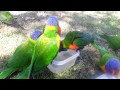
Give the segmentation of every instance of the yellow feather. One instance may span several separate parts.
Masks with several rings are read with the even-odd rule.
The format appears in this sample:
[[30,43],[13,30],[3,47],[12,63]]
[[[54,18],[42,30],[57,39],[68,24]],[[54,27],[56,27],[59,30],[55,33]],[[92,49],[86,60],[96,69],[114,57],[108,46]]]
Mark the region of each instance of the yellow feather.
[[58,30],[58,26],[45,26],[45,30]]
[[32,39],[31,39],[29,36],[28,41],[30,41],[30,42],[35,44],[36,41]]
[[60,37],[61,36],[57,35],[56,40],[58,42],[57,45],[59,49],[60,46]]

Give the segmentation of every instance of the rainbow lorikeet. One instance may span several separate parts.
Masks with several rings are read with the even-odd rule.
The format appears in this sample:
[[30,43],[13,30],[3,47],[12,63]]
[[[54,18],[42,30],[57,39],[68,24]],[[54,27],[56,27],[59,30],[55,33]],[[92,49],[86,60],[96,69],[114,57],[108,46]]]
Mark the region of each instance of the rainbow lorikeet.
[[23,79],[30,78],[36,75],[37,74],[51,63],[54,59],[58,53],[59,51],[60,41],[60,37],[58,33],[58,21],[56,17],[52,16],[48,18],[44,31],[44,32],[41,36],[36,42],[34,49],[33,55],[32,56],[32,60],[30,66],[20,74],[16,77],[14,78],[17,79]]
[[[74,50],[79,51],[77,50],[82,50],[84,47],[85,46],[89,44],[94,42],[95,38],[96,37],[91,34],[85,32],[75,31],[71,31],[67,33],[64,39],[64,40],[61,41],[60,46],[60,51],[66,51],[68,49]],[[80,51],[79,52],[80,54]],[[79,60],[79,57],[78,58]]]
[[120,71],[120,62],[119,58],[110,53],[103,47],[94,43],[93,45],[92,43],[93,46],[99,50],[101,57],[100,62],[99,60],[98,64],[103,71],[112,75],[119,75]]
[[95,38],[94,36],[88,33],[77,31],[71,31],[69,32],[68,32],[64,39],[65,40],[62,40],[61,44],[63,45],[60,45],[64,47],[63,48],[75,50],[79,49],[83,49],[84,47],[85,46],[89,44],[94,42]]
[[30,36],[29,38],[28,36],[28,41],[25,43],[24,43],[17,47],[15,51],[8,61],[7,64],[7,65],[6,69],[0,72],[0,79],[5,79],[6,78],[16,71],[20,70],[24,68],[30,64],[32,57],[32,55],[34,47],[35,44],[37,39],[38,39],[39,36],[40,38],[41,32],[38,30],[36,30],[32,32]]

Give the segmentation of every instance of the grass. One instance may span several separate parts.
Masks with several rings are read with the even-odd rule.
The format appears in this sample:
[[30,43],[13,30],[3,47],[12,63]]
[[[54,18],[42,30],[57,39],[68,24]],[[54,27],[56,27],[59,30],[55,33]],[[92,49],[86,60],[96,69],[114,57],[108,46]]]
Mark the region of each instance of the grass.
[[[120,24],[119,15],[116,14],[119,12],[108,12],[106,11],[102,12],[95,11],[94,13],[86,12],[82,12],[84,11],[79,12],[75,11],[76,12],[61,11],[63,12],[57,11],[54,12],[50,11],[44,11],[46,12],[40,11],[42,12],[38,11],[34,12],[30,11],[32,12],[28,12],[17,15],[14,16],[17,17],[16,21],[23,27],[26,29],[24,30],[14,25],[9,25],[11,26],[1,23],[0,26],[0,70],[4,69],[7,61],[13,53],[17,46],[18,46],[22,43],[24,43],[31,32],[35,29],[42,29],[45,22],[48,16],[52,15],[56,15],[58,17],[62,31],[62,36],[65,36],[68,31],[72,30],[84,31],[86,32],[95,34],[93,33],[97,32],[101,33],[103,32],[109,34],[120,34],[119,26]],[[60,74],[55,74],[49,71],[47,68],[44,70],[38,75],[34,78],[41,79],[84,79],[91,78],[100,74],[99,69],[99,68],[97,65],[97,61],[99,60],[100,56],[98,51],[94,48],[89,45],[84,48],[81,53],[82,53],[81,57],[80,62],[68,69],[64,72]],[[99,38],[96,42],[101,45],[103,46],[112,53],[114,53],[108,46],[106,42],[104,40],[100,39]],[[29,20],[24,19],[27,17],[35,17],[35,19],[27,19]],[[116,55],[119,57],[120,57],[120,55]]]

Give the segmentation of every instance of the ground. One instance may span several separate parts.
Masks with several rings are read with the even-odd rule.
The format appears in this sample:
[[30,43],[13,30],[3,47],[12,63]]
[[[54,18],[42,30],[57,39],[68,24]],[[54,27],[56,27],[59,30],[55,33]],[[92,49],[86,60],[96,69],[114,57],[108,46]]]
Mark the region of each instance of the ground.
[[[7,61],[13,53],[16,48],[22,43],[24,43],[29,35],[33,30],[38,29],[42,30],[43,26],[44,26],[45,22],[49,16],[53,15],[58,17],[59,21],[62,31],[62,36],[65,36],[67,32],[74,30],[77,30],[83,32],[83,31],[86,32],[93,34],[95,34],[95,32],[101,33],[104,32],[108,34],[115,34],[113,35],[120,33],[120,29],[119,31],[120,25],[120,19],[119,21],[120,16],[120,12],[114,11],[89,11],[9,11],[14,15],[15,19],[15,20],[11,22],[9,22],[9,24],[0,23],[0,70],[2,70],[5,68]],[[34,78],[43,79],[87,79],[94,78],[101,74],[102,73],[97,64],[97,60],[98,62],[100,58],[99,52],[94,48],[90,45],[87,45],[82,51],[80,60],[75,65],[68,69],[64,72],[60,74],[55,74],[49,71],[47,68],[44,70],[38,75]],[[111,50],[108,46],[107,42],[104,40],[99,38],[99,39],[96,40],[96,43],[103,46],[109,51],[115,55],[115,52]],[[120,56],[120,55],[118,51],[117,50],[116,54],[119,58]]]

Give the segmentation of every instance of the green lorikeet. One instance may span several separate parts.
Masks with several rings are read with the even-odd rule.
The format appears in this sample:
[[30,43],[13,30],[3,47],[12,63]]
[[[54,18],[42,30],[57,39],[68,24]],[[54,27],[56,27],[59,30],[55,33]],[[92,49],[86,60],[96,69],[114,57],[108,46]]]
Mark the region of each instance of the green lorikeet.
[[67,49],[76,50],[77,51],[83,49],[84,47],[85,46],[89,44],[94,42],[95,38],[94,36],[88,33],[77,31],[72,31],[68,32],[64,39],[64,40],[61,41],[60,50],[61,51],[65,51]]
[[111,35],[112,36],[104,34],[101,35],[99,34],[100,37],[105,39],[105,41],[106,39],[108,43],[110,48],[112,48],[114,50],[120,49],[120,35],[115,35],[117,36],[113,35],[115,36]]
[[13,15],[8,11],[0,11],[0,21],[3,22],[7,22],[13,19]]
[[56,17],[52,16],[48,18],[44,31],[44,32],[41,36],[36,42],[34,49],[34,51],[32,57],[31,65],[24,71],[19,75],[15,78],[18,79],[27,79],[28,77],[30,78],[36,75],[37,74],[51,63],[54,59],[58,53],[60,44],[60,36],[58,34],[58,21]]
[[99,50],[101,57],[100,62],[99,60],[98,64],[103,71],[112,75],[118,75],[120,72],[120,63],[119,58],[108,52],[105,48],[94,43],[93,45],[92,43],[93,46]]
[[15,52],[13,54],[10,58],[7,63],[7,68],[0,73],[0,79],[2,79],[6,78],[16,71],[24,68],[30,64],[32,57],[32,55],[35,43],[38,38],[41,34],[42,33],[38,30],[35,30],[35,31],[31,33],[30,37],[29,37],[27,42],[23,44],[22,44],[16,48]]

